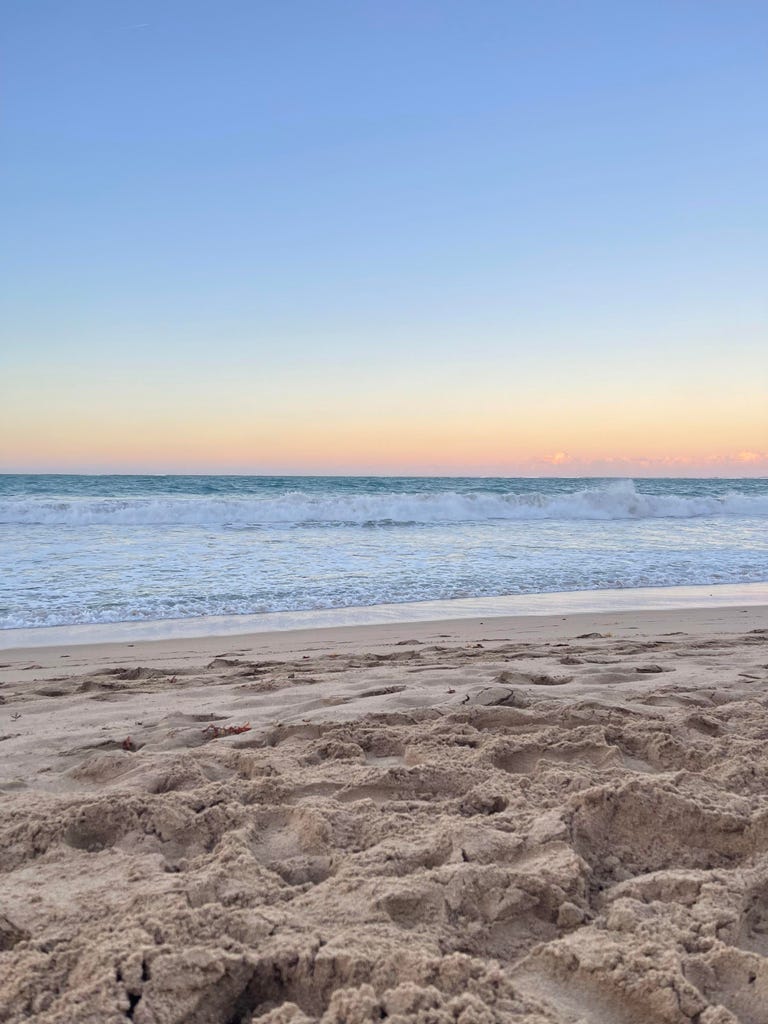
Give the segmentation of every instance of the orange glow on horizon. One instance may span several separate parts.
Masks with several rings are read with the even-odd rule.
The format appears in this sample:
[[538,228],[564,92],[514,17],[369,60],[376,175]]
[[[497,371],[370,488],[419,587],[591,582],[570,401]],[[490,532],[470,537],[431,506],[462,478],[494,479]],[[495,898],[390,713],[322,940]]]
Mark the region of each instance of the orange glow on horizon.
[[484,393],[468,388],[436,389],[428,394],[411,384],[411,390],[393,395],[390,391],[340,393],[319,387],[259,395],[243,387],[210,394],[180,394],[167,388],[145,391],[138,403],[135,390],[93,390],[88,401],[51,387],[49,394],[23,395],[0,408],[0,472],[181,472],[295,474],[610,476],[655,475],[768,476],[768,407],[757,401],[739,402],[739,395],[721,395],[711,400],[705,416],[678,400],[656,403],[651,411],[644,395],[612,398],[609,393]]
[[329,437],[321,433],[310,440],[300,436],[205,437],[165,438],[163,442],[137,446],[135,437],[101,436],[86,444],[73,437],[47,438],[43,449],[34,444],[14,446],[13,455],[1,453],[0,472],[14,472],[243,473],[286,475],[370,475],[527,476],[768,476],[768,451],[750,450],[669,452],[649,447],[644,451],[578,450],[532,451],[480,437],[456,439],[434,446],[432,438],[412,438],[409,446],[395,446],[393,437]]

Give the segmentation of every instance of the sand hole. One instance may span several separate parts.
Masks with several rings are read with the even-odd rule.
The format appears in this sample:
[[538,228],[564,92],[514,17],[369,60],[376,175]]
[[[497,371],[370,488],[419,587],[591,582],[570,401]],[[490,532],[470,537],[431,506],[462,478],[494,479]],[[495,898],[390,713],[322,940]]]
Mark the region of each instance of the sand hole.
[[317,885],[333,875],[333,864],[330,856],[296,856],[269,863],[266,866],[280,876],[290,886]]
[[114,829],[110,827],[108,823],[101,825],[95,822],[91,823],[84,822],[71,824],[64,833],[62,838],[66,844],[75,849],[82,850],[90,853],[99,852],[114,845],[118,838]]
[[501,752],[493,758],[495,766],[512,774],[529,774],[537,770],[544,770],[549,765],[581,765],[598,768],[613,767],[621,762],[621,753],[617,747],[588,744],[562,744],[551,747],[533,747],[505,752]]

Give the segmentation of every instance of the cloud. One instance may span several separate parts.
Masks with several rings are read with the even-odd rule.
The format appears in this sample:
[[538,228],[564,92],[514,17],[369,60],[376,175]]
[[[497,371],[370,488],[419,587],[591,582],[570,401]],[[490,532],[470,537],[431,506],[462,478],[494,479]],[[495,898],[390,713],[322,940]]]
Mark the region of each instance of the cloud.
[[745,449],[737,452],[722,454],[696,455],[671,454],[665,455],[590,456],[570,453],[561,450],[533,457],[527,461],[526,466],[529,471],[541,470],[545,467],[562,467],[571,475],[596,476],[672,475],[707,476],[741,476],[745,474],[753,476],[768,475],[768,452]]
[[570,457],[566,452],[558,451],[553,454],[543,456],[537,461],[548,463],[554,465],[561,465],[571,461]]

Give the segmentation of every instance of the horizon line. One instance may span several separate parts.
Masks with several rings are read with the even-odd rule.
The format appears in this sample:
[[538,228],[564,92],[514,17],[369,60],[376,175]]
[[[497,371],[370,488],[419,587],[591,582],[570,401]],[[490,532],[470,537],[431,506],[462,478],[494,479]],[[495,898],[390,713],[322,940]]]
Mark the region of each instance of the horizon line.
[[96,472],[0,470],[0,477],[26,476],[39,477],[59,476],[88,477],[222,477],[270,479],[347,479],[351,478],[366,479],[479,479],[572,480],[708,480],[768,480],[768,475],[735,475],[667,474],[649,475],[627,474],[572,474],[562,475],[540,474],[457,473],[451,474],[429,473],[326,473],[224,472],[220,473],[207,471],[195,472],[102,471]]

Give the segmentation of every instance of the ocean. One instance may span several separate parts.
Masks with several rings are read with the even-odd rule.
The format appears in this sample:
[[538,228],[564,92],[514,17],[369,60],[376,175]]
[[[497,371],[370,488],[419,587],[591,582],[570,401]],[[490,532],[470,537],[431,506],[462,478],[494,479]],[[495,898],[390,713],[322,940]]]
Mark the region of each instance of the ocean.
[[602,479],[0,475],[0,629],[358,607],[415,602],[558,592],[768,582],[768,479]]

